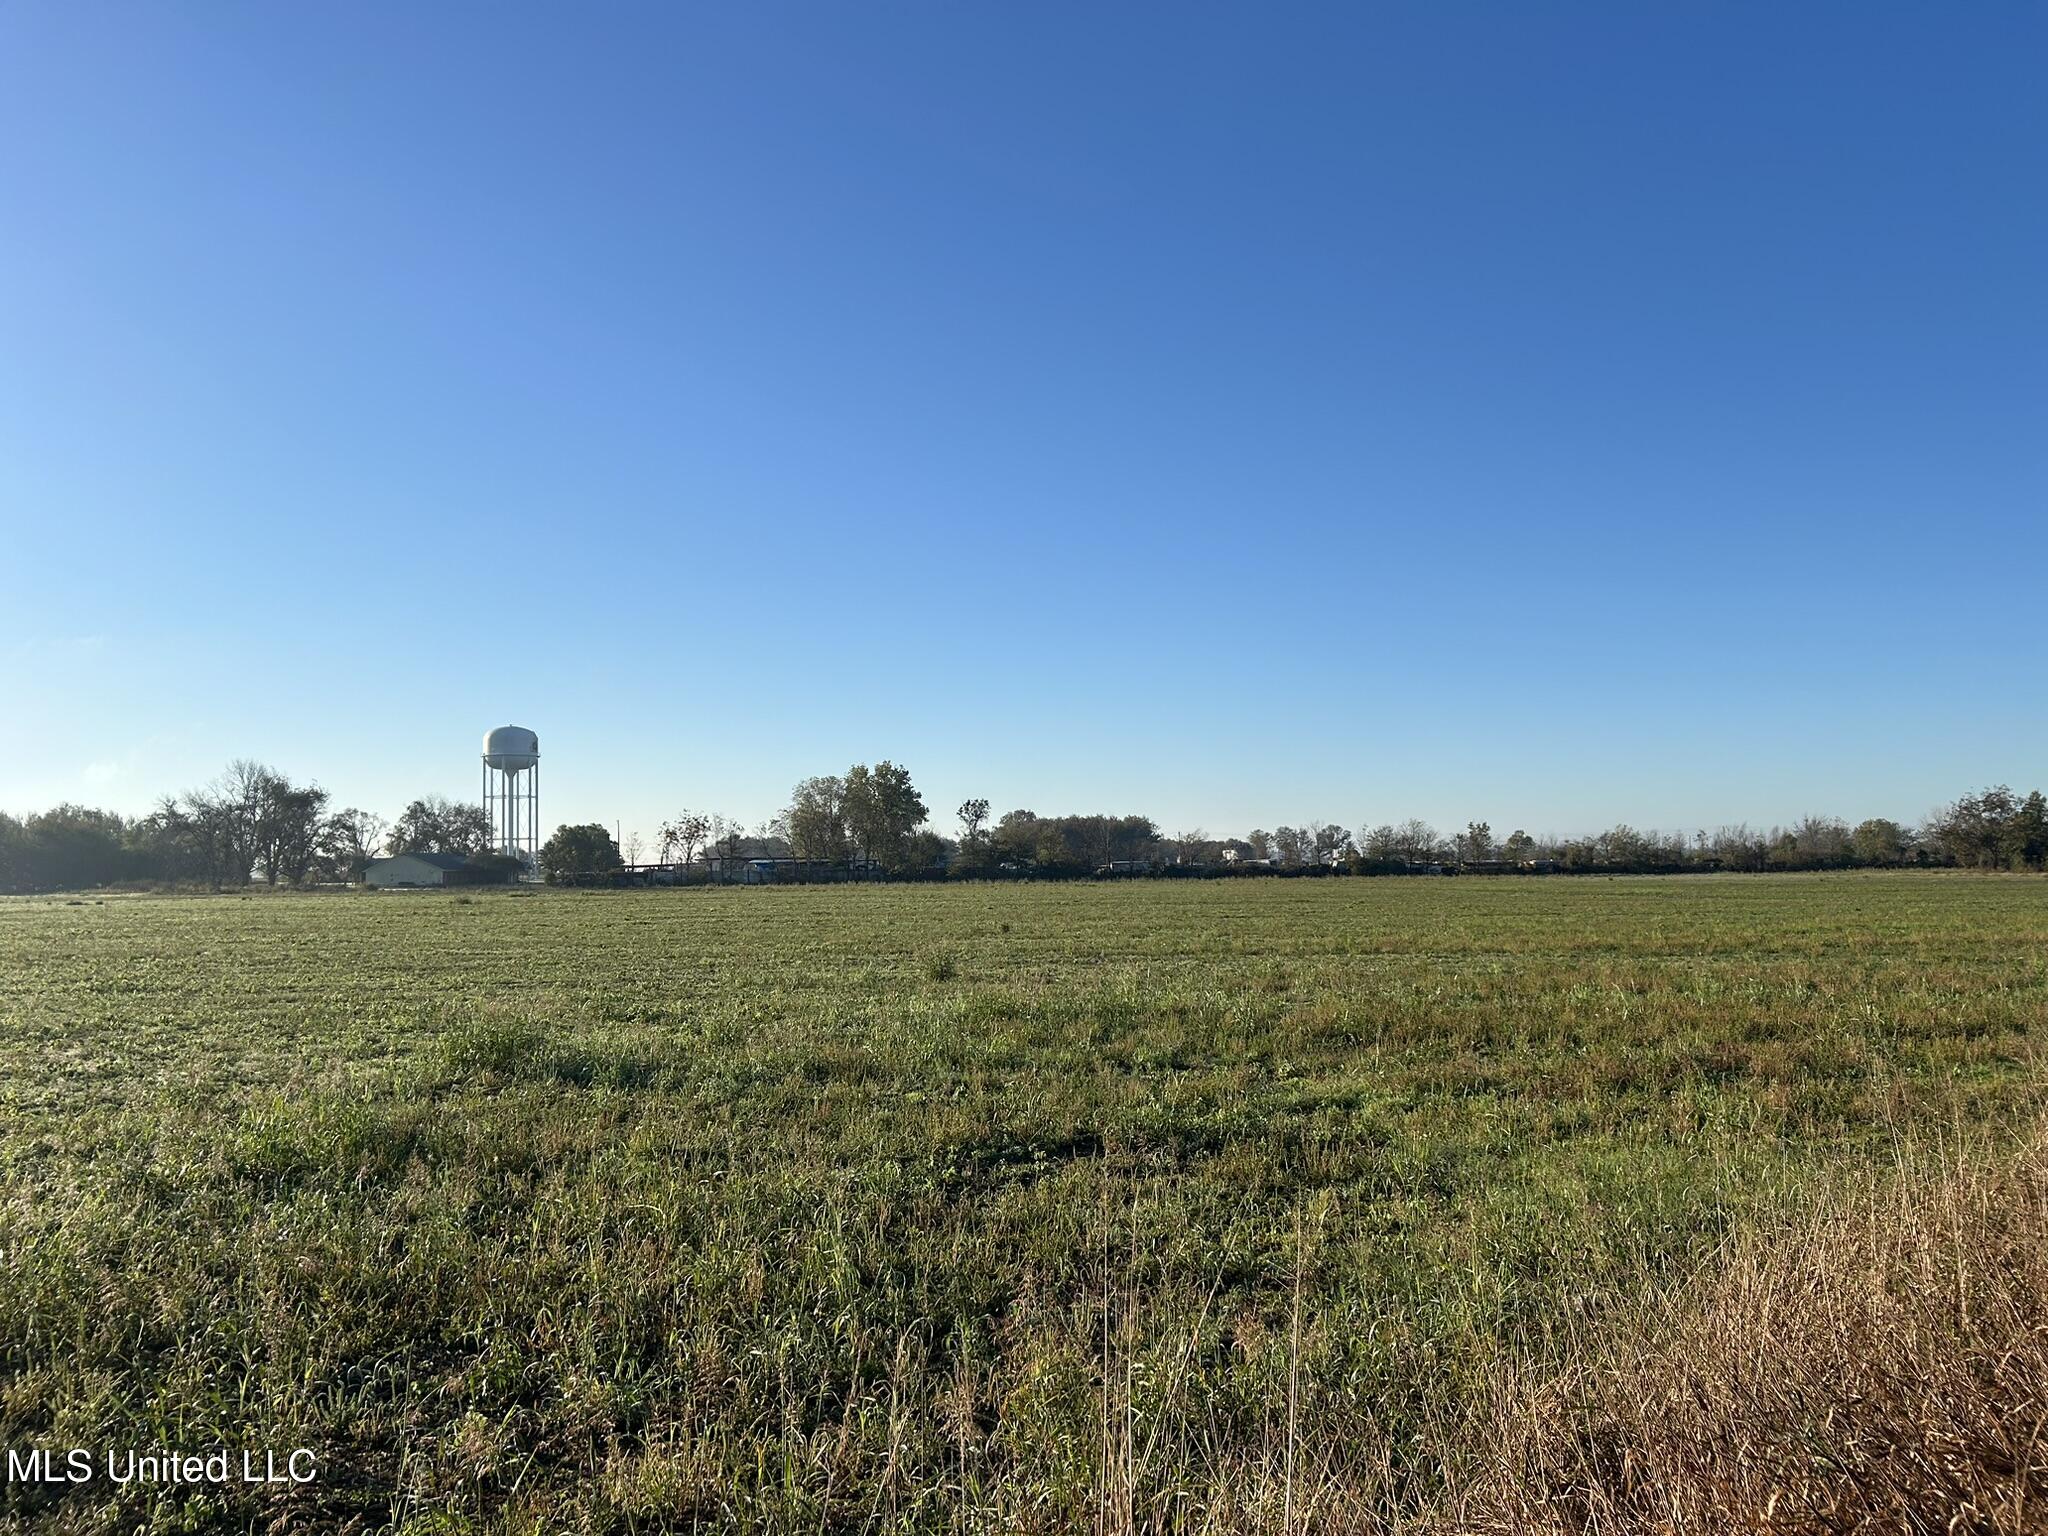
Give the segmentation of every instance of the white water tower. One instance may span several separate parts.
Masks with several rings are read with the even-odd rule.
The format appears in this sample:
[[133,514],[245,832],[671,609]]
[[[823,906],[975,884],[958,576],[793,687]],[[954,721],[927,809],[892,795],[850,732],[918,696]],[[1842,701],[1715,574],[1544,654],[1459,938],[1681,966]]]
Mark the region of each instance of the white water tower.
[[536,866],[540,843],[538,804],[538,737],[532,730],[517,726],[503,726],[490,730],[483,739],[483,806],[491,821],[494,851],[521,859],[530,871]]

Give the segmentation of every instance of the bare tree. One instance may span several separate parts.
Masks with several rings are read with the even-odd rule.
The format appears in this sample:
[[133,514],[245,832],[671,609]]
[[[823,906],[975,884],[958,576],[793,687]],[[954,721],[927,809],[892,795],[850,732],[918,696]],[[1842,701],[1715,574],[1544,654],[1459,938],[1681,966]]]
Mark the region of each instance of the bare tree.
[[1442,838],[1427,822],[1412,818],[1393,829],[1395,855],[1411,865],[1433,863],[1440,859],[1445,851]]
[[675,862],[687,866],[695,861],[709,831],[711,819],[701,813],[686,810],[672,820],[663,822],[658,832],[661,862]]
[[990,813],[990,803],[985,797],[965,800],[958,808],[957,815],[962,831],[962,845],[977,845],[984,834]]
[[742,823],[730,820],[714,813],[709,819],[707,830],[709,851],[724,859],[736,859],[743,854],[747,838],[746,829]]
[[250,759],[234,759],[209,791],[198,792],[188,797],[202,812],[210,830],[214,856],[212,862],[221,884],[242,885],[249,883],[259,856],[258,822],[261,816],[267,781],[276,776],[267,767]]
[[344,880],[360,880],[368,863],[374,858],[389,830],[389,824],[380,815],[349,806],[328,816],[321,830],[319,864],[325,878]]
[[294,786],[283,775],[271,774],[264,779],[257,825],[257,847],[268,884],[300,884],[306,879],[316,858],[329,794],[316,785]]

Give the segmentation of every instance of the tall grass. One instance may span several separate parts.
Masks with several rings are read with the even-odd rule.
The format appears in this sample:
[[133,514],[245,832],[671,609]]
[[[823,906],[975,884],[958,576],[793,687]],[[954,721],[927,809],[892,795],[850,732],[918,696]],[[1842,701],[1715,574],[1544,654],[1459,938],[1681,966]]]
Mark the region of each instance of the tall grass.
[[2020,1155],[1914,1155],[1892,1176],[1852,1187],[1798,1216],[1735,1235],[1691,1281],[1671,1292],[1646,1291],[1596,1325],[1575,1331],[1563,1358],[1526,1380],[1504,1375],[1489,1408],[1462,1436],[1471,1447],[1488,1446],[1468,1486],[1454,1490],[1447,1525],[1463,1530],[1526,1533],[1723,1533],[2027,1532],[2048,1529],[2048,1140],[2038,1136]]

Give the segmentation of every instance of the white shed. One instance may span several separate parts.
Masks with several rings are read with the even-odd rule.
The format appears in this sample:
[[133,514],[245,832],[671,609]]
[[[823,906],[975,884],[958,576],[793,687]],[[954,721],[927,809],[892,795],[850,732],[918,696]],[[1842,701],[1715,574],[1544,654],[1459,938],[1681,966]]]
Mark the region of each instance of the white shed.
[[428,852],[413,852],[370,861],[365,868],[365,883],[370,886],[384,888],[441,886],[448,872],[462,867],[467,862],[463,855]]

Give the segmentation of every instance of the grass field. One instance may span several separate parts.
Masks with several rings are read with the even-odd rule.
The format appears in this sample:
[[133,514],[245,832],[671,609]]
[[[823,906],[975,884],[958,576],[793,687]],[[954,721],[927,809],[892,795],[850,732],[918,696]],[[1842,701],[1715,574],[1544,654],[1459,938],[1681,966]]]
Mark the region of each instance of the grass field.
[[1537,1377],[1644,1295],[1687,1285],[1741,1237],[1887,1176],[1913,1148],[2021,1139],[2036,1122],[2048,994],[2048,881],[1906,876],[1290,882],[13,900],[1,903],[0,1436],[8,1446],[314,1448],[322,1471],[308,1486],[3,1488],[11,1530],[803,1530],[1302,1529],[1429,1513],[1479,1473],[1503,1382]]

